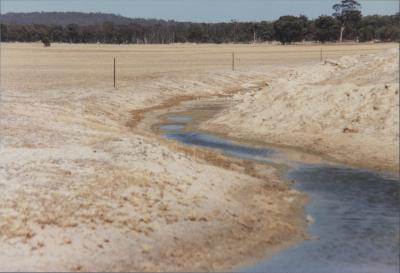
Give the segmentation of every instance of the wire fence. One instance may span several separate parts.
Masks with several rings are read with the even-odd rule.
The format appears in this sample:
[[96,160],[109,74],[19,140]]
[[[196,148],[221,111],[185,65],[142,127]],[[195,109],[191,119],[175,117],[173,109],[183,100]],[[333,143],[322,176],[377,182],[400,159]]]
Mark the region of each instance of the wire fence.
[[2,77],[4,85],[20,82],[22,70],[25,74],[25,82],[33,87],[37,86],[50,88],[58,85],[79,86],[95,86],[99,84],[118,87],[122,85],[126,86],[138,79],[148,79],[173,73],[181,74],[195,71],[206,72],[243,72],[250,68],[270,66],[287,66],[307,62],[321,62],[327,59],[335,59],[347,55],[357,55],[377,52],[397,46],[393,44],[360,44],[338,45],[306,45],[280,46],[260,44],[240,45],[156,45],[83,45],[53,44],[50,48],[37,44],[2,44]]

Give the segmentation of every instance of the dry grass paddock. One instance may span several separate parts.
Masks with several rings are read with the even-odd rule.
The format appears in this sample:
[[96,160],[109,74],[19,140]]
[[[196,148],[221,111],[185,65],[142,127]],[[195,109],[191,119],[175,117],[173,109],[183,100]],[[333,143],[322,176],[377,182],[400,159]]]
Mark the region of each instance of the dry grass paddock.
[[53,44],[50,48],[46,48],[40,43],[23,44],[19,43],[1,43],[1,68],[2,88],[7,90],[14,89],[34,90],[39,89],[78,88],[109,86],[113,86],[113,58],[117,57],[117,83],[119,88],[128,87],[139,80],[147,80],[161,75],[168,72],[174,72],[178,73],[196,71],[225,70],[230,71],[232,66],[232,52],[235,52],[235,65],[237,70],[241,71],[259,65],[289,65],[307,61],[319,61],[322,48],[324,58],[336,58],[346,55],[374,53],[385,48],[392,48],[394,44],[352,44],[338,45],[334,44],[322,45],[296,45],[286,46],[262,44],[232,44],[214,45],[206,44],[202,45],[190,44],[155,45],[100,45],[92,44],[88,45],[74,44]]

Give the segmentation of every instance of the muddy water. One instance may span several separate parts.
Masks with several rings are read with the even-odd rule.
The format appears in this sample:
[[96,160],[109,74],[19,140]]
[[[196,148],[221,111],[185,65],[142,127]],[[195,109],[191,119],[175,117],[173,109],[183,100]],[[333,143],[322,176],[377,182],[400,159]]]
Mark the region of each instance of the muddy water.
[[325,160],[277,148],[244,144],[235,142],[216,135],[197,131],[194,125],[217,110],[217,108],[195,106],[184,111],[165,115],[161,124],[158,124],[156,130],[165,137],[178,141],[184,144],[219,150],[230,156],[276,163],[286,165],[288,170],[285,175],[296,182],[294,187],[310,195],[310,201],[306,208],[307,212],[313,219],[309,225],[308,232],[315,239],[298,244],[252,266],[237,268],[236,271],[249,272],[384,272],[399,272],[399,225],[400,201],[399,183],[397,179],[385,174],[333,164]]

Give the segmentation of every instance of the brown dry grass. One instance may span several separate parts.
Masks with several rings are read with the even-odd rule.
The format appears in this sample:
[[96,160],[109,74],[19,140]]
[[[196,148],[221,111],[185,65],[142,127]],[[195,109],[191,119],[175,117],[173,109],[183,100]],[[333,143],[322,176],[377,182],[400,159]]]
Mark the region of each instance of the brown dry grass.
[[201,96],[195,97],[197,96],[191,96],[185,95],[187,96],[172,97],[174,98],[167,99],[163,101],[159,104],[152,106],[134,110],[131,111],[132,118],[128,121],[126,125],[131,128],[135,128],[138,124],[143,118],[145,114],[149,112],[163,109],[175,106],[182,102],[187,101],[193,100],[200,97]]
[[280,46],[263,44],[249,45],[208,45],[181,44],[165,45],[88,45],[54,44],[49,48],[45,48],[40,44],[16,44],[1,43],[2,89],[19,89],[30,90],[68,88],[88,88],[113,87],[113,58],[117,57],[117,82],[119,88],[129,88],[134,82],[156,79],[166,73],[174,73],[183,77],[184,73],[196,71],[208,71],[216,69],[231,71],[231,52],[235,51],[237,69],[240,71],[256,65],[287,65],[307,61],[318,61],[320,57],[320,51],[323,47],[324,58],[335,58],[345,55],[372,53],[385,48],[394,46],[390,44],[307,45]]

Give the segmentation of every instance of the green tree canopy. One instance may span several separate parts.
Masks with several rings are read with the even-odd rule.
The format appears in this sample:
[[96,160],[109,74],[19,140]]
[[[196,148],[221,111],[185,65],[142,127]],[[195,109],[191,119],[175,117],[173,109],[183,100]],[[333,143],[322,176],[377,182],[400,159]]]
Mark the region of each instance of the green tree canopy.
[[330,16],[320,16],[315,20],[314,25],[315,26],[314,39],[323,43],[325,42],[338,40],[337,39],[339,27],[338,21],[334,18]]
[[276,21],[274,23],[275,38],[283,44],[290,44],[294,42],[298,42],[303,40],[304,29],[306,21],[305,22],[304,17],[286,16],[282,16]]

